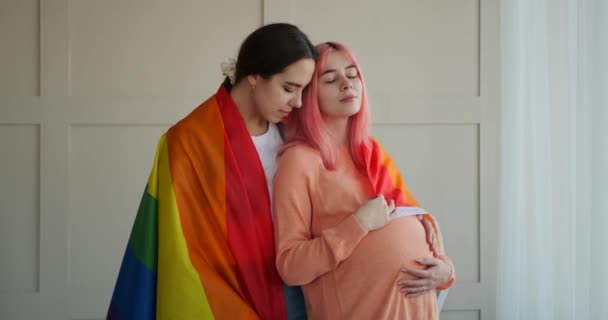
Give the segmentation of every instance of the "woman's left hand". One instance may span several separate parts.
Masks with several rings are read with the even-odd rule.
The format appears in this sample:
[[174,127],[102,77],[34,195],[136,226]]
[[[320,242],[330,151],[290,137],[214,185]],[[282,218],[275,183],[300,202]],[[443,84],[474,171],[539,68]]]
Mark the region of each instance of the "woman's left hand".
[[452,266],[446,262],[437,258],[422,258],[415,261],[427,267],[425,270],[417,270],[404,268],[400,271],[407,273],[416,277],[416,279],[408,280],[398,280],[397,285],[402,293],[407,297],[414,297],[422,295],[430,291],[435,289],[439,286],[446,283],[450,279],[452,272]]

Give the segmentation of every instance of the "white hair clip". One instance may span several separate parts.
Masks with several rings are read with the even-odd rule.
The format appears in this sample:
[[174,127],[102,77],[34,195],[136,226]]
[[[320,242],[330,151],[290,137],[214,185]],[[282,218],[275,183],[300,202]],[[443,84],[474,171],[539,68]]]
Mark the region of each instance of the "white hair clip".
[[236,59],[231,58],[226,62],[222,62],[220,66],[221,66],[222,74],[227,77],[229,78],[231,84],[234,85],[236,73]]

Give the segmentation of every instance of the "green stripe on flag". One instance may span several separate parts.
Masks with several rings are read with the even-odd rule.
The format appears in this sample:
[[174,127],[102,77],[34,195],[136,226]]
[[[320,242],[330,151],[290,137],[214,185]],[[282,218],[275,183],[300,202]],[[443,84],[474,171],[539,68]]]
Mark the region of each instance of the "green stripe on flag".
[[135,221],[133,227],[129,241],[129,243],[138,259],[151,271],[156,272],[157,268],[158,227],[158,209],[157,199],[153,198],[147,191],[148,189],[146,185],[146,192],[143,194]]

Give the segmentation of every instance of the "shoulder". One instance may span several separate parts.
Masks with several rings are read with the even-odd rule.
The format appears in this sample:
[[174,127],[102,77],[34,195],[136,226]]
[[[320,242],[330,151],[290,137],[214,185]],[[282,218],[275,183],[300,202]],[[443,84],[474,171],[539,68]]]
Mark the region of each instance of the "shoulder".
[[317,159],[321,159],[319,151],[309,145],[305,143],[294,143],[296,144],[288,143],[285,147],[280,157],[283,159],[287,159],[297,161],[307,161]]
[[219,109],[219,104],[216,95],[212,95],[193,109],[192,111],[173,125],[169,129],[173,135],[189,135],[193,132],[200,131],[207,126],[210,126],[216,129],[221,128],[221,115]]
[[304,143],[287,144],[279,157],[279,167],[298,169],[298,171],[312,171],[319,168],[322,168],[322,158],[321,160],[320,152],[309,145]]

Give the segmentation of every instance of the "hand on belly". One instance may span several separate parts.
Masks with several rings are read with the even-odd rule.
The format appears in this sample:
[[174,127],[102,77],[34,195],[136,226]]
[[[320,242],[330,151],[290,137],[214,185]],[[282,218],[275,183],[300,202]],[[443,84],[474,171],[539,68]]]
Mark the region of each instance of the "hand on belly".
[[343,261],[331,276],[339,292],[364,292],[368,295],[379,296],[391,295],[399,292],[396,284],[399,280],[408,279],[413,280],[417,277],[402,272],[403,268],[408,268],[416,270],[423,270],[427,267],[418,263],[416,259],[433,257],[426,239],[426,232],[420,220],[415,215],[396,219],[380,229],[368,233],[355,249],[349,258]]
[[[409,216],[396,219],[380,229],[369,233],[361,242],[346,262],[365,272],[372,272],[378,274],[384,274],[393,280],[400,279],[408,276],[401,273],[401,269],[405,268],[409,268],[417,270],[422,270],[426,267],[416,262],[417,259],[433,256],[426,241],[426,233],[422,224],[415,216]],[[411,279],[415,278],[411,275]]]

